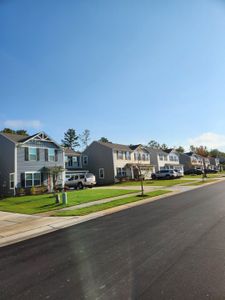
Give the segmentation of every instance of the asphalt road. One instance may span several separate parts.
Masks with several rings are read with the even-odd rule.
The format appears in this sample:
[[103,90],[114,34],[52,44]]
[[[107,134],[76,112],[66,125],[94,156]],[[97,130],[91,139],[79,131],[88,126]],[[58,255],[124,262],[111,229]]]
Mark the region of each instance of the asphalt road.
[[98,219],[0,249],[0,299],[94,299],[115,300],[138,299],[225,299],[225,182],[213,185],[167,198]]

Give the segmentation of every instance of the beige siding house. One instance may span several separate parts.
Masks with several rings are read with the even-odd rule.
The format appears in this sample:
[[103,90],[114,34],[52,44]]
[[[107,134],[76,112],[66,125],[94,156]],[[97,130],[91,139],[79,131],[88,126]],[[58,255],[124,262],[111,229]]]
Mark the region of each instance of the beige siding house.
[[85,167],[96,176],[97,184],[109,184],[117,182],[121,180],[130,179],[137,179],[141,173],[146,179],[151,178],[151,174],[154,170],[154,169],[150,162],[150,155],[148,151],[141,145],[126,145],[111,143],[105,143],[97,141],[94,141],[82,154],[86,161],[86,167],[83,160],[83,167]]
[[147,147],[148,152],[150,153],[151,159],[152,164],[155,166],[155,170],[158,171],[165,169],[178,170],[182,173],[183,173],[183,165],[180,163],[179,156],[173,149],[168,150],[168,154],[167,152],[160,149],[155,149]]

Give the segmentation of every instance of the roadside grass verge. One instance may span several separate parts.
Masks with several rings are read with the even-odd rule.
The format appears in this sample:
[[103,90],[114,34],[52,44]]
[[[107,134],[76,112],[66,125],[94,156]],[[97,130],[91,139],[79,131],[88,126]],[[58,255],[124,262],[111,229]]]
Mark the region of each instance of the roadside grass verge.
[[0,211],[12,212],[16,213],[31,214],[41,213],[54,210],[85,203],[99,200],[107,198],[115,197],[137,192],[139,191],[134,190],[110,189],[87,189],[85,190],[71,191],[67,193],[68,199],[68,203],[65,207],[62,203],[58,204],[55,203],[55,198],[52,194],[38,195],[33,195],[19,197],[15,197],[7,198],[3,200],[0,200]]
[[100,211],[130,203],[139,201],[145,199],[154,197],[165,194],[169,193],[172,191],[164,190],[157,190],[155,191],[146,193],[144,196],[136,195],[137,196],[132,196],[116,200],[105,203],[94,205],[91,206],[78,209],[59,211],[54,213],[54,216],[83,216],[92,213]]
[[[212,174],[207,174],[207,178],[216,178],[225,177],[225,173],[223,172],[218,172],[220,173]],[[202,175],[184,175],[183,179],[184,178],[189,178],[187,179],[191,178],[189,179],[193,178],[191,179],[197,178],[195,179],[199,178],[197,179],[202,179]]]
[[[197,180],[179,179],[171,179],[165,180],[161,179],[159,180],[147,180],[143,181],[143,185],[146,186],[163,186],[170,187],[179,184],[195,182]],[[129,182],[118,183],[115,185],[119,187],[120,186],[140,186],[140,181],[127,181]]]
[[207,183],[214,182],[218,182],[218,180],[216,179],[207,179],[203,181],[201,181],[203,180],[192,183],[187,184],[185,185],[192,186],[196,186],[203,185]]

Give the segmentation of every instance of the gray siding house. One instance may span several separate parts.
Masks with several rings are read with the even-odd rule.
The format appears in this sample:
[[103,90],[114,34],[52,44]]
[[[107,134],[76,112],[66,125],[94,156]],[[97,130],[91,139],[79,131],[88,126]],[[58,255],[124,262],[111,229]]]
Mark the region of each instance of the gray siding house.
[[203,170],[204,168],[204,162],[203,157],[193,152],[189,152],[185,153],[182,153],[179,155],[180,161],[184,166],[184,171],[186,171],[190,169],[194,169]]
[[43,132],[40,132],[31,136],[25,136],[13,134],[0,133],[0,193],[7,195],[15,195],[18,188],[22,188],[27,189],[33,186],[38,186],[45,185],[49,191],[53,189],[53,185],[56,178],[52,171],[55,167],[59,167],[63,170],[57,175],[57,184],[64,184],[64,149]]
[[152,165],[150,163],[150,157],[149,152],[145,148],[140,145],[129,146],[120,144],[99,142],[100,141],[93,141],[82,154],[83,162],[83,168],[87,169],[96,176],[96,181],[98,185],[111,184],[117,182],[124,179],[133,179],[137,178],[140,173],[145,176],[146,179],[151,178],[151,174],[154,170]]

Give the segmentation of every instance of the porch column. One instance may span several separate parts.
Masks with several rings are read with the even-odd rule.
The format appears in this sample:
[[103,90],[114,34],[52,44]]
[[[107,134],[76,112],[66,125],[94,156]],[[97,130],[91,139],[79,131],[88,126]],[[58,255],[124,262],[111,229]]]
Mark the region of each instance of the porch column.
[[129,168],[131,169],[131,178],[134,179],[134,176],[133,167]]

